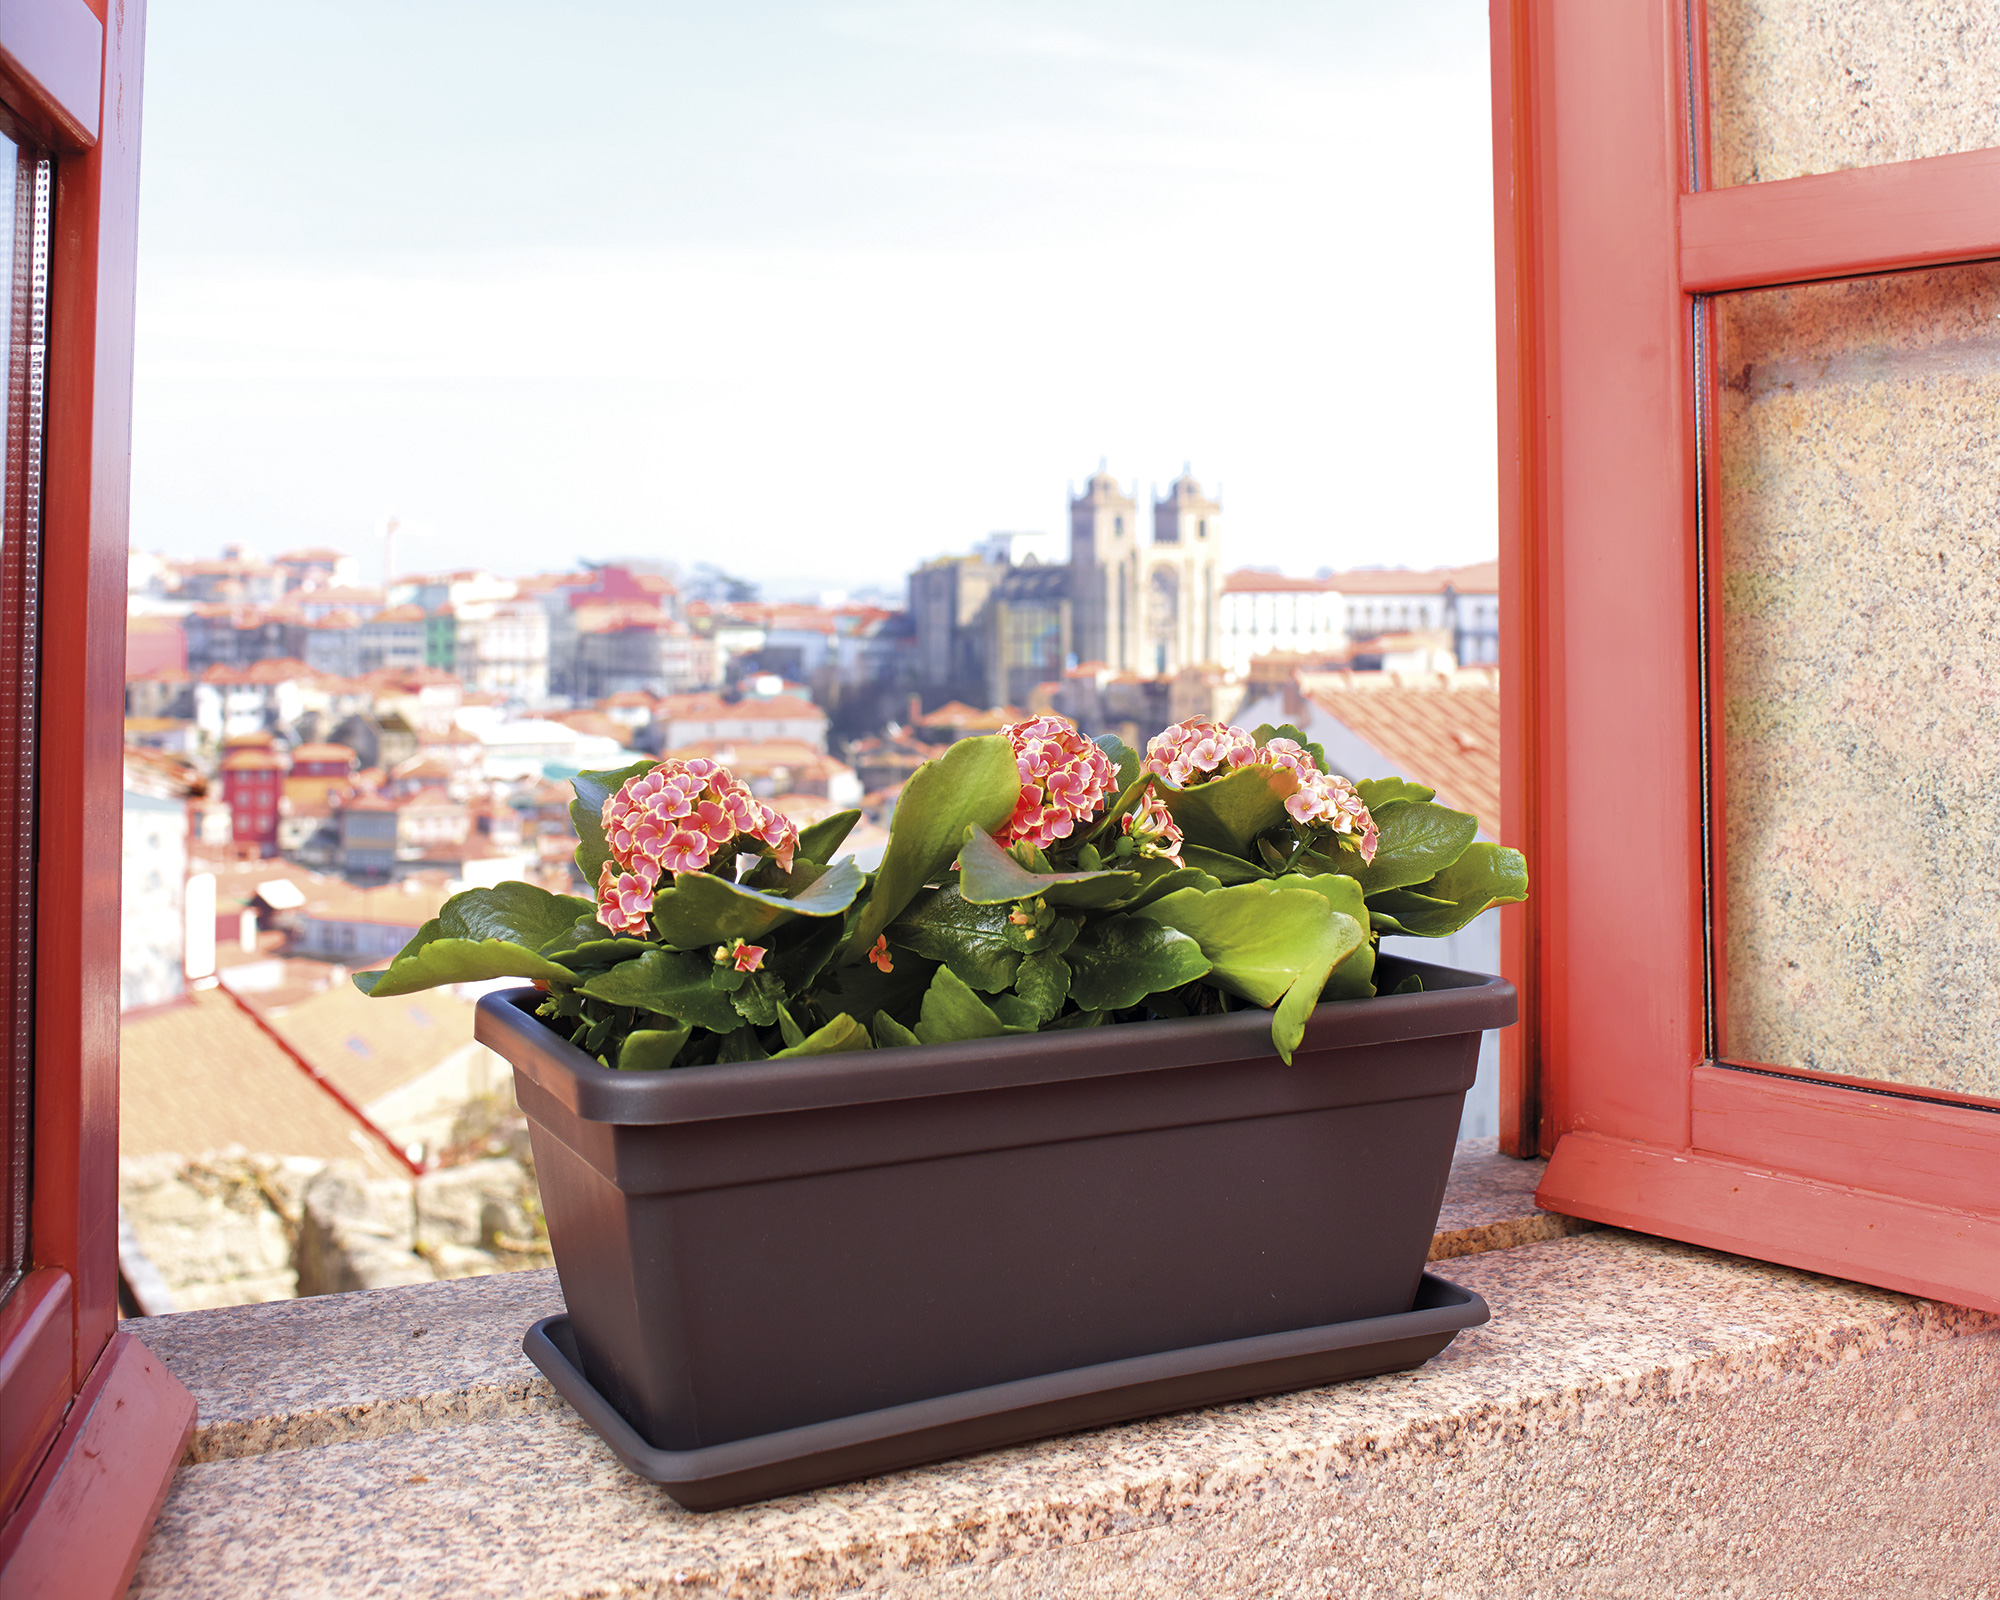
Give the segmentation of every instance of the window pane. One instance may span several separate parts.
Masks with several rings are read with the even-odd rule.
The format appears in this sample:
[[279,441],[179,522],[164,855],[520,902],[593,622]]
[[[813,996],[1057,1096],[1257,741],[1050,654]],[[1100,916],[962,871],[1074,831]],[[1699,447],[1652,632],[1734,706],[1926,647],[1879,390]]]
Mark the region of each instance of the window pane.
[[1715,298],[1720,383],[1714,515],[1722,695],[1722,1053],[1728,1059],[1882,1079],[2000,1099],[2000,264],[1983,264]]
[[1718,187],[2000,146],[2000,0],[1713,0],[1708,10],[1712,182]]
[[32,1051],[33,771],[37,572],[41,521],[42,397],[47,311],[47,252],[51,175],[49,165],[0,138],[0,173],[12,174],[12,185],[0,187],[1,258],[10,273],[7,316],[0,318],[0,370],[6,374],[0,424],[4,426],[4,514],[0,516],[0,1008],[0,1115],[4,1115],[4,1141],[0,1151],[0,1296],[9,1291],[25,1265],[27,1254]]

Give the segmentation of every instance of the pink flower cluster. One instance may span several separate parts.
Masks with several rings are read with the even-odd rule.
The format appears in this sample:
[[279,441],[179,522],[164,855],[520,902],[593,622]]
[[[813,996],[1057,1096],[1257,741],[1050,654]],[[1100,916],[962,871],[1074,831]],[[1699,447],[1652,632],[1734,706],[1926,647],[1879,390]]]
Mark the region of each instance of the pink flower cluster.
[[706,758],[664,761],[626,782],[604,803],[601,818],[612,859],[603,866],[598,886],[598,920],[614,933],[645,934],[657,886],[663,875],[703,870],[730,843],[759,847],[788,871],[799,837],[792,821],[753,798],[748,788],[724,767]]
[[1291,738],[1273,738],[1260,749],[1245,731],[1200,716],[1173,726],[1149,742],[1143,767],[1183,788],[1223,771],[1254,764],[1282,768],[1294,775],[1297,787],[1285,800],[1286,811],[1299,825],[1326,827],[1355,839],[1364,864],[1373,860],[1379,837],[1377,827],[1353,785],[1346,778],[1320,772],[1310,754]]
[[1022,786],[1015,810],[996,837],[1002,845],[1025,839],[1043,849],[1071,835],[1078,823],[1088,823],[1116,792],[1116,769],[1102,751],[1065,718],[1045,716],[1010,725],[1001,731],[1014,750]]
[[1157,793],[1148,787],[1135,808],[1122,819],[1122,831],[1132,839],[1139,855],[1164,858],[1178,867],[1183,865],[1180,854],[1183,834]]

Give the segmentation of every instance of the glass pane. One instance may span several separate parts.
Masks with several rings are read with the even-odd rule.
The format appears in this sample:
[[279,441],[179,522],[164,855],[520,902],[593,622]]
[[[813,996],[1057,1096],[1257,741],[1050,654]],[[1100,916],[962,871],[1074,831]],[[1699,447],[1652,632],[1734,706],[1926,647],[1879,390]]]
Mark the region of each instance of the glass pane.
[[0,262],[8,264],[7,314],[0,318],[0,438],[4,438],[4,508],[0,512],[0,1002],[6,1020],[0,1024],[0,1282],[0,1296],[9,1291],[25,1265],[27,1255],[32,1051],[32,968],[34,854],[33,781],[36,609],[42,478],[42,397],[47,311],[47,249],[51,175],[49,165],[0,138],[0,171],[13,179],[0,190]]
[[1708,10],[1711,182],[1718,187],[2000,146],[2000,0],[1712,0]]
[[1987,264],[1718,297],[1713,301],[1720,382],[1714,520],[1721,656],[1722,1054],[1728,1059],[1874,1078],[2000,1099],[2000,264]]

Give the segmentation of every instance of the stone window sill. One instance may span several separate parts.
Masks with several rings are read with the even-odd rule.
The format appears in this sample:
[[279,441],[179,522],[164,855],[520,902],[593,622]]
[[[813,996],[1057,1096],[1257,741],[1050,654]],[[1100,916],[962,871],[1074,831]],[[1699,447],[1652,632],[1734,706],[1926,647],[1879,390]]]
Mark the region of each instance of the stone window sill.
[[134,1595],[971,1595],[1655,1594],[1723,1591],[1754,1573],[1773,1592],[1868,1592],[1891,1569],[1902,1591],[1979,1590],[2000,1560],[2000,1319],[1538,1213],[1530,1198],[1541,1164],[1508,1161],[1485,1142],[1461,1146],[1432,1258],[1489,1300],[1495,1315],[1419,1371],[1106,1429],[730,1511],[692,1515],[625,1471],[519,1353],[526,1324],[562,1308],[554,1273],[546,1270],[171,1316],[128,1324],[197,1395],[202,1420],[133,1583]]

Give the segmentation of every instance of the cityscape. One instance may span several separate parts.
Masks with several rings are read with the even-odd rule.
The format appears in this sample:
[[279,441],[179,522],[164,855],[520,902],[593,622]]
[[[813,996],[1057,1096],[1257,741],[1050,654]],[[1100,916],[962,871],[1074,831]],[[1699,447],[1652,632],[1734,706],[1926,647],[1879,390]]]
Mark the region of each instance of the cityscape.
[[[132,552],[128,586],[122,995],[123,1198],[161,1301],[185,1308],[498,1270],[545,1261],[505,1066],[469,1038],[475,984],[382,1004],[360,996],[348,975],[386,962],[458,891],[516,880],[587,895],[573,863],[570,776],[655,756],[716,758],[801,827],[850,807],[863,813],[846,846],[864,869],[878,861],[902,784],[952,740],[1048,712],[1136,746],[1187,717],[1297,724],[1353,774],[1421,773],[1447,799],[1499,828],[1497,563],[1289,574],[1245,562],[1229,540],[1224,504],[1187,469],[1157,493],[1102,466],[1068,491],[1066,531],[997,531],[919,562],[895,594],[775,599],[716,565],[661,559],[578,560],[563,570],[399,572],[392,520],[353,549],[228,547],[212,558]],[[369,1182],[407,1185],[415,1177],[418,1220],[350,1227],[325,1220],[362,1205]],[[261,1209],[215,1198],[252,1193],[280,1197]]]

